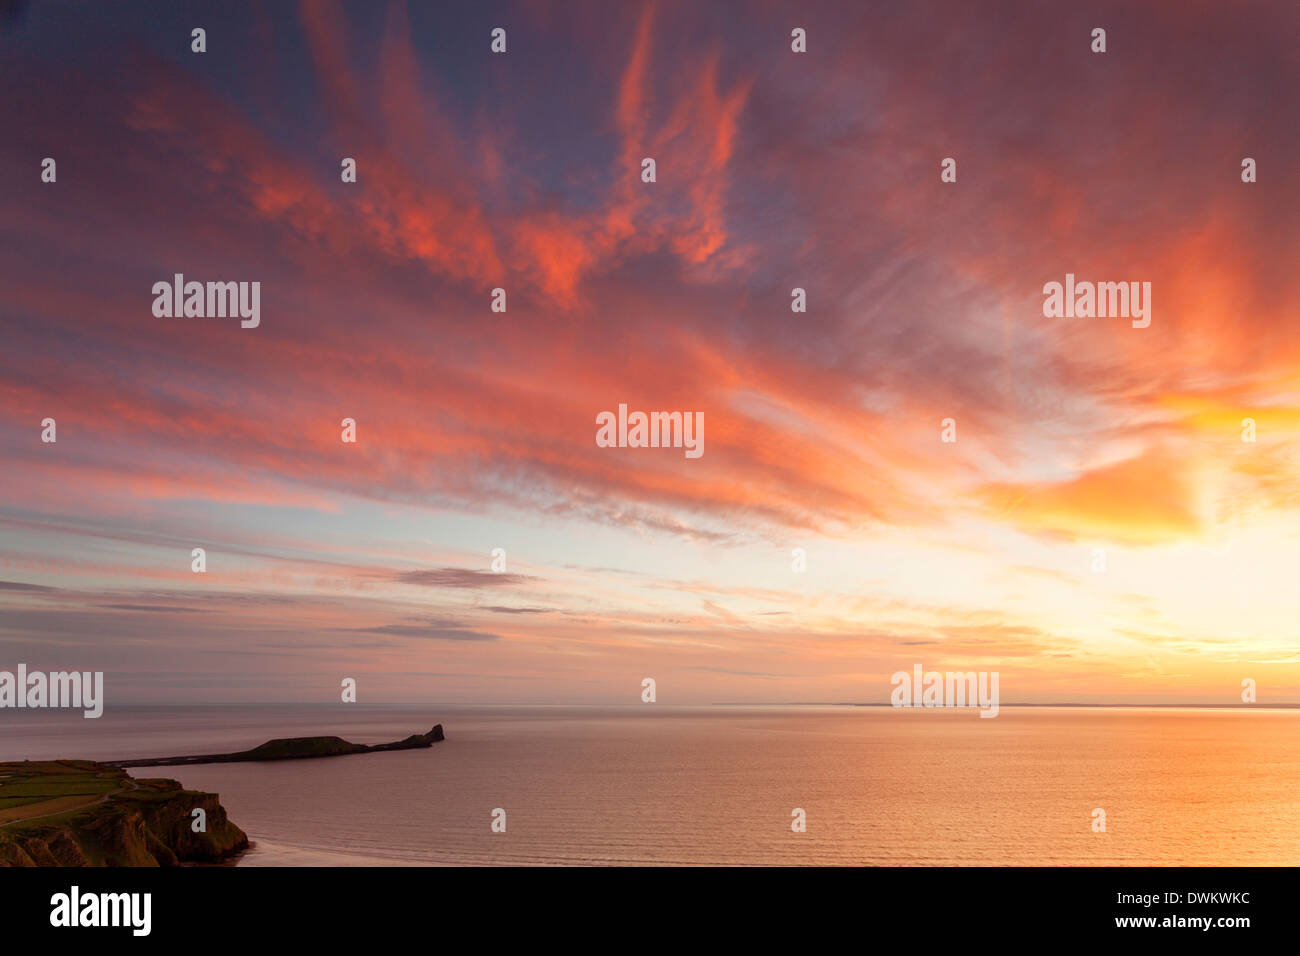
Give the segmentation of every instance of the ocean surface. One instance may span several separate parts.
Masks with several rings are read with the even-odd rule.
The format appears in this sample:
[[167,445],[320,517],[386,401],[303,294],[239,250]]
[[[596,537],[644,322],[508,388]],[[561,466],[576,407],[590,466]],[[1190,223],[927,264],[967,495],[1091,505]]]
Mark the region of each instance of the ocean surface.
[[[980,719],[977,711],[838,706],[669,708],[657,704],[625,709],[562,707],[373,707],[337,704],[330,707],[112,708],[94,722],[65,711],[5,711],[0,717],[0,760],[70,758],[105,759],[232,751],[249,748],[273,737],[336,734],[363,744],[395,740],[443,724],[447,739],[430,749],[301,761],[133,769],[133,776],[174,776],[187,787],[214,792],[255,844],[236,865],[730,864],[1027,865],[1300,865],[1300,710],[1003,707],[997,719]],[[791,832],[792,810],[806,811],[806,833]],[[506,810],[506,833],[490,829],[496,808]],[[1106,813],[1106,833],[1092,832],[1094,808]]]

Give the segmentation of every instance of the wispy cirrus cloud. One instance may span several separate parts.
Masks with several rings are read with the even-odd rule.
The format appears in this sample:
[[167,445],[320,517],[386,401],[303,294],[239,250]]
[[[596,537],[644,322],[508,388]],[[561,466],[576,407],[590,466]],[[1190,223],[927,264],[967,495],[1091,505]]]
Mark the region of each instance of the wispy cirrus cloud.
[[[1044,689],[1109,688],[1135,653],[1225,656],[1211,636],[1272,662],[1297,608],[1280,573],[1297,520],[1300,338],[1294,318],[1300,185],[1282,172],[1300,134],[1281,119],[1297,85],[1292,4],[1255,3],[1247,17],[1202,6],[1102,4],[1115,44],[1104,59],[1088,53],[1084,17],[1015,3],[916,10],[828,2],[805,10],[811,52],[789,53],[785,15],[766,5],[725,24],[691,3],[614,5],[576,23],[529,4],[511,6],[512,53],[496,58],[462,40],[462,21],[439,8],[302,3],[211,22],[229,41],[200,59],[180,50],[170,25],[119,11],[83,11],[100,49],[66,56],[67,31],[40,5],[7,24],[0,88],[25,91],[0,103],[0,304],[0,419],[3,639],[12,650],[65,647],[173,674],[171,659],[252,660],[264,651],[284,681],[324,687],[364,634],[373,673],[477,674],[485,686],[604,689],[656,667],[701,699],[783,673],[842,699],[916,649],[1020,667]],[[698,461],[593,445],[594,414],[622,403],[705,411],[707,453]],[[172,275],[262,280],[265,322],[253,333],[208,320],[154,319],[147,290]],[[1152,327],[1041,316],[1041,285],[1066,273],[1154,283]],[[1114,576],[1092,573],[1091,548],[1109,549]],[[496,546],[509,550],[512,574],[485,570]],[[32,174],[49,154],[60,160],[57,185]],[[208,577],[192,575],[188,553],[209,548]],[[958,183],[939,183],[938,159],[957,158]],[[1260,161],[1258,184],[1238,180],[1244,155]],[[342,157],[358,159],[358,183],[339,181]],[[44,417],[58,419],[58,443],[38,440]],[[494,287],[508,290],[507,313],[487,310]],[[358,422],[357,444],[339,442],[342,418]],[[808,572],[791,571],[791,548],[807,548]],[[792,288],[806,289],[809,311],[790,312]],[[657,160],[658,182],[640,182],[645,156]],[[1257,442],[1241,442],[1243,418],[1256,422]],[[960,440],[937,440],[950,416]],[[1223,677],[1193,668],[1199,688]]]

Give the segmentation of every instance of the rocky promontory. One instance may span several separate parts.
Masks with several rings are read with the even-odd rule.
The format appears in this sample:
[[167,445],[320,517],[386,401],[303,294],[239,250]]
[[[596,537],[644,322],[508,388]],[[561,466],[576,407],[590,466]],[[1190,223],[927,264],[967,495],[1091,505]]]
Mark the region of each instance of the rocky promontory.
[[230,753],[102,761],[73,760],[0,762],[0,866],[172,866],[189,863],[219,863],[249,847],[247,835],[229,820],[217,794],[186,790],[174,779],[134,779],[123,768],[307,759],[425,748],[445,738],[440,723],[427,734],[414,734],[396,742],[373,745],[356,744],[335,736],[277,738],[249,750]]
[[399,750],[427,748],[444,739],[442,724],[437,724],[426,734],[415,734],[398,741],[375,745],[356,744],[335,736],[326,736],[273,739],[253,749],[229,753],[104,761],[107,766],[120,768],[187,765],[217,763],[306,759]]

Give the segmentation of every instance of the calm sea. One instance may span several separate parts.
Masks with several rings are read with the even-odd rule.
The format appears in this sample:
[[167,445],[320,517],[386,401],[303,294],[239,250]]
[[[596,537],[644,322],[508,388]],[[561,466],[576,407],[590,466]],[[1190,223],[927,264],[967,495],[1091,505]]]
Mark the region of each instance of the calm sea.
[[[1300,865],[1300,711],[1003,707],[997,719],[979,719],[977,711],[839,707],[668,708],[657,704],[628,709],[546,707],[114,708],[95,722],[67,712],[5,712],[0,720],[0,759],[120,758],[243,750],[272,737],[335,734],[366,744],[397,739],[443,723],[447,741],[424,750],[281,763],[208,765],[131,771],[137,776],[173,776],[190,788],[218,792],[231,817],[256,843],[238,865],[359,864],[1001,864]],[[806,811],[807,832],[790,830],[795,807]],[[506,833],[490,830],[494,809],[506,810]],[[1093,808],[1106,811],[1106,833],[1092,832]]]

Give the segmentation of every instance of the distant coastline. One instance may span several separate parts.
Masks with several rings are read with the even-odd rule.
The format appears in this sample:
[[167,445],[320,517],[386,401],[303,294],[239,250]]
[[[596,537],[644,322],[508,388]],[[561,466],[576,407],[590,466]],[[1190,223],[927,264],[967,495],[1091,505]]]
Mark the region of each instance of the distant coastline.
[[[1112,709],[1147,708],[1162,709],[1209,709],[1246,711],[1260,709],[1300,709],[1300,703],[1255,703],[1251,704],[1201,703],[1096,703],[1074,702],[1051,702],[1047,703],[1001,703],[1001,708],[1079,708]],[[707,706],[720,707],[875,707],[891,709],[931,709],[935,710],[954,709],[941,707],[925,708],[895,708],[890,702],[857,702],[802,701],[798,702],[714,702]]]
[[255,748],[238,752],[196,755],[100,761],[103,765],[118,768],[176,766],[217,763],[256,762],[320,758],[377,752],[427,748],[444,739],[442,724],[437,724],[426,734],[415,734],[396,742],[374,745],[355,744],[336,736],[322,736],[273,739]]

